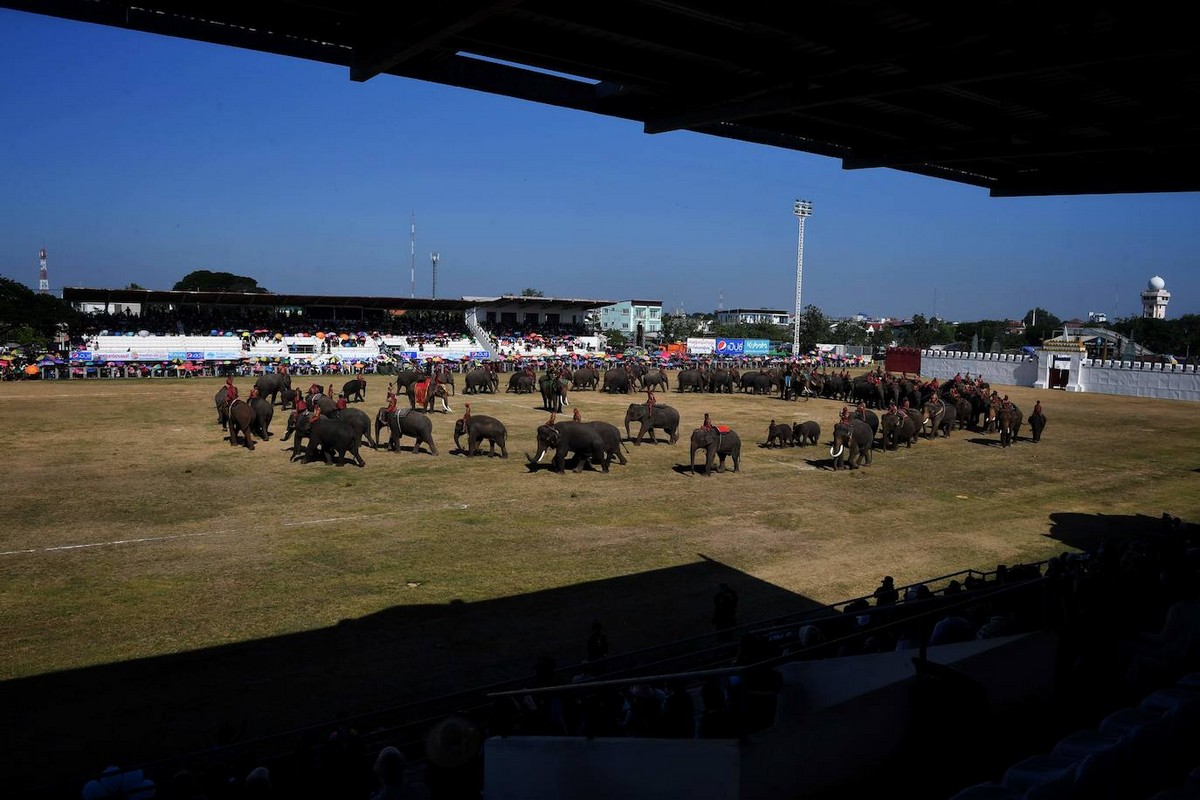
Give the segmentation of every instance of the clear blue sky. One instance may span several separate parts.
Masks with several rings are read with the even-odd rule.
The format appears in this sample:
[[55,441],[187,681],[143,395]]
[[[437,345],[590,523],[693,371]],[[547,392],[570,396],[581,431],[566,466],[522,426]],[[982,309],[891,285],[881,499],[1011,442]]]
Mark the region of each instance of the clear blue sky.
[[1019,316],[1036,304],[1066,319],[1097,311],[1135,314],[1146,280],[1158,273],[1173,294],[1167,316],[1200,312],[1200,193],[991,199],[985,190],[886,170],[843,172],[837,160],[683,132],[647,137],[638,124],[395,77],[354,84],[344,68],[0,9],[0,274],[36,286],[38,249],[48,248],[52,289],[76,286],[168,288],[194,268],[249,274],[270,290],[408,296],[410,281],[409,213],[416,215],[416,294],[431,295],[430,251],[440,252],[438,297],[515,292],[531,286],[553,296],[661,299],[668,308],[712,312],[724,291],[724,307],[794,307],[797,224],[791,206],[797,196],[814,201],[814,214],[806,224],[804,300],[835,316],[863,313],[901,317],[919,313],[957,320]]

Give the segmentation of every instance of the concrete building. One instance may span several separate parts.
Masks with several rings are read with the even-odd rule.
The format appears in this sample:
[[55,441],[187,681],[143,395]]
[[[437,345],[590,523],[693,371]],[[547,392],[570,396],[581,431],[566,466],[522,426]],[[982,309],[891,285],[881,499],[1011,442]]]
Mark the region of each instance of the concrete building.
[[1149,281],[1146,290],[1141,293],[1143,318],[1165,319],[1166,308],[1170,299],[1170,292],[1165,290],[1165,281],[1160,276],[1154,276]]
[[788,311],[769,309],[736,309],[720,310],[715,311],[716,324],[721,325],[754,324],[773,324],[781,326],[791,325]]
[[547,297],[507,296],[464,296],[462,300],[474,303],[478,321],[494,332],[506,330],[519,330],[535,332],[547,330],[551,331],[561,326],[573,326],[588,327],[590,312],[612,302],[608,300],[574,299]]
[[662,328],[662,302],[647,300],[629,300],[606,305],[599,309],[599,319],[601,331],[617,330],[626,335],[632,341],[658,340],[661,336]]

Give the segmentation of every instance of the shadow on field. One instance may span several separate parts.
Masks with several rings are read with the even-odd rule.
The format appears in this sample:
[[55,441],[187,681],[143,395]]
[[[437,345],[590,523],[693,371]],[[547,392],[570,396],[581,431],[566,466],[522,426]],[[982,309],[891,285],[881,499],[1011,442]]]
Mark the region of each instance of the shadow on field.
[[1095,551],[1102,543],[1119,543],[1141,541],[1157,541],[1168,537],[1180,535],[1185,537],[1194,532],[1192,526],[1172,516],[1154,517],[1146,515],[1112,515],[1059,512],[1050,514],[1051,528],[1045,536],[1077,549],[1087,551]]
[[303,727],[314,726],[305,736],[327,736],[337,720],[349,719],[362,732],[433,720],[457,709],[485,703],[485,692],[528,685],[536,658],[547,653],[558,663],[556,681],[567,682],[580,671],[593,621],[601,621],[610,640],[610,656],[592,667],[592,674],[613,675],[638,667],[664,673],[730,662],[736,646],[733,635],[720,638],[712,625],[715,590],[723,582],[738,593],[737,623],[759,625],[820,606],[811,600],[702,556],[684,565],[479,602],[419,603],[420,585],[396,587],[409,603],[326,627],[179,653],[70,670],[0,682],[0,702],[8,735],[4,755],[22,769],[9,772],[4,794],[19,797],[35,786],[69,783],[76,798],[85,780],[112,763],[128,768],[164,758],[167,776],[186,762],[174,759],[210,748],[279,735],[257,751],[283,752],[296,747]]
[[971,444],[983,446],[1000,448],[1002,445],[999,438],[969,438],[964,440]]

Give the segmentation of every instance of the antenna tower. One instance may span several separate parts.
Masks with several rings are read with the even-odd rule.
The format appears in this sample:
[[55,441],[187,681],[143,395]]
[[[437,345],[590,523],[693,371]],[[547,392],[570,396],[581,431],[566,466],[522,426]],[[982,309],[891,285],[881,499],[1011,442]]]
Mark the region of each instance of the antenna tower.
[[47,256],[45,248],[40,249],[39,276],[39,294],[50,294],[48,277]]

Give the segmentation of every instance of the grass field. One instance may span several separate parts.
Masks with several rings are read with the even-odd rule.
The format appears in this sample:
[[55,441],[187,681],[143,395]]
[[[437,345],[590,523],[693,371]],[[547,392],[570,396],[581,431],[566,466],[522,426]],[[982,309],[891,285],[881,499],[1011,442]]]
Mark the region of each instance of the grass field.
[[[434,415],[439,456],[364,450],[365,468],[289,463],[280,441],[286,420],[275,416],[276,438],[252,451],[228,446],[211,403],[220,380],[0,383],[0,396],[11,410],[0,550],[0,695],[31,766],[51,746],[61,763],[102,766],[111,758],[146,758],[208,744],[220,724],[244,720],[256,735],[431,693],[524,675],[539,652],[578,662],[592,619],[604,621],[615,652],[708,631],[715,583],[725,580],[741,593],[743,623],[871,592],[885,573],[901,584],[957,570],[1037,560],[1077,546],[1087,538],[1169,512],[1193,521],[1200,510],[1200,417],[1191,403],[1003,388],[1027,412],[1040,397],[1050,420],[1043,441],[1001,449],[997,439],[965,431],[894,453],[876,452],[874,466],[851,473],[829,471],[828,436],[842,404],[820,400],[786,403],[770,397],[659,394],[682,413],[680,444],[630,447],[628,466],[563,476],[527,468],[524,453],[534,452],[534,428],[546,419],[536,396],[504,394],[469,398],[473,413],[497,416],[509,426],[509,460],[453,456],[452,424],[467,397],[452,397],[453,415]],[[676,469],[688,461],[687,436],[707,411],[743,438],[742,472],[693,477]],[[825,444],[807,448],[760,449],[770,420],[820,422]],[[645,397],[575,393],[584,418],[621,423],[627,404]],[[382,406],[384,378],[370,378],[366,412]],[[78,733],[64,743],[63,725]]]

